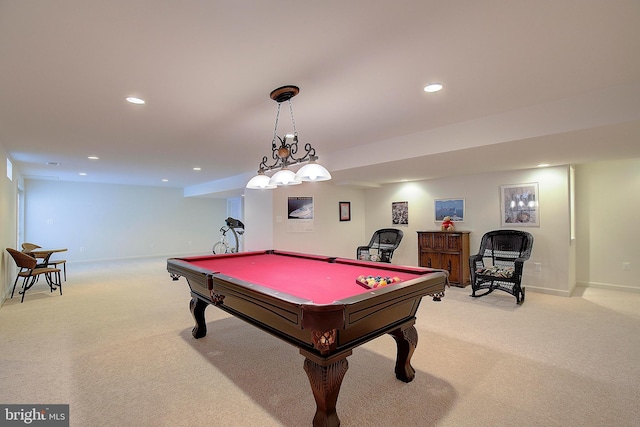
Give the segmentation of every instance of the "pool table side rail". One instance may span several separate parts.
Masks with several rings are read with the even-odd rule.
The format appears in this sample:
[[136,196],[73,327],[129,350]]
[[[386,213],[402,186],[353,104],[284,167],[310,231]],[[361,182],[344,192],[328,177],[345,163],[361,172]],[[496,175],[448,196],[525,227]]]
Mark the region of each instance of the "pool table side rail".
[[[227,280],[217,275],[214,279],[214,293],[224,295],[224,302],[215,306],[297,347],[322,358],[351,349],[397,328],[402,324],[413,322],[422,297],[434,289],[442,289],[443,280],[429,284],[422,282],[418,287],[406,285],[396,290],[390,299],[377,290],[375,298],[361,299],[351,304],[337,304],[324,306],[297,304],[278,298],[271,294],[265,294],[254,288],[238,287],[236,280]],[[327,331],[331,329],[337,329],[337,340],[335,348],[330,354],[322,354],[314,345],[311,331]],[[211,303],[206,296],[192,292],[193,296]]]
[[398,325],[408,321],[415,321],[415,315],[423,297],[443,292],[447,281],[447,273],[422,268],[410,269],[417,277],[340,300],[330,304],[316,304],[310,301],[207,269],[198,267],[192,263],[179,259],[168,259],[167,268],[170,273],[185,277],[191,289],[191,296],[217,307],[291,344],[323,357],[314,347],[312,331],[337,330],[337,342],[332,354],[352,348],[394,329]]

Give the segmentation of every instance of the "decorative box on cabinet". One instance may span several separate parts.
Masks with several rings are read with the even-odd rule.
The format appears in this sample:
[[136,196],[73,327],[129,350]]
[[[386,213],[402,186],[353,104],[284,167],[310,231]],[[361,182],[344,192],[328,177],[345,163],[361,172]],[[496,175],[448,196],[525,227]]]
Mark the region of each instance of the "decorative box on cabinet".
[[449,282],[453,285],[464,287],[470,283],[469,261],[469,231],[418,231],[419,266],[425,267],[449,270]]

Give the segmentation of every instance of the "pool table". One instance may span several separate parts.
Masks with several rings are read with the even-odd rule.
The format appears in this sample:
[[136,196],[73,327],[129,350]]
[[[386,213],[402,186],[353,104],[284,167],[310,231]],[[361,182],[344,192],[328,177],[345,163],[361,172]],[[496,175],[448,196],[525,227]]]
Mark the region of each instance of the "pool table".
[[[167,269],[174,281],[183,276],[188,283],[191,293],[190,309],[195,322],[192,334],[195,338],[205,337],[207,330],[204,313],[208,305],[213,305],[296,346],[305,358],[303,366],[309,379],[317,407],[312,426],[339,426],[340,422],[336,412],[336,403],[341,384],[348,367],[347,358],[355,347],[384,334],[391,334],[397,343],[396,376],[400,381],[411,382],[416,374],[410,363],[418,338],[414,324],[416,320],[415,315],[422,298],[428,295],[438,300],[443,296],[448,276],[446,271],[272,250],[179,258],[167,259]],[[372,289],[357,279],[361,276],[393,277],[397,282]]]

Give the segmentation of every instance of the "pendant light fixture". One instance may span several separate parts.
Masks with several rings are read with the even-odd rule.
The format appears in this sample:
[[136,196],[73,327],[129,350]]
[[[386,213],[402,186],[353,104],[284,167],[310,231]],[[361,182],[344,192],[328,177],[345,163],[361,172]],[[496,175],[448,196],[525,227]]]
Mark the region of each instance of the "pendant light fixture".
[[[298,149],[298,135],[292,108],[291,99],[299,93],[299,87],[291,85],[287,85],[271,91],[270,98],[278,103],[274,131],[272,142],[272,152],[271,156],[273,163],[269,165],[269,158],[265,155],[259,165],[258,174],[247,183],[246,188],[255,189],[272,189],[278,186],[302,184],[302,182],[331,180],[331,174],[322,166],[316,162],[318,158],[315,149],[307,142],[304,147],[304,155],[297,157]],[[283,138],[277,135],[279,117],[281,106],[284,101],[288,102],[293,130],[293,134],[285,134]],[[307,162],[296,174],[288,167]],[[264,172],[276,169],[281,169],[270,178]]]

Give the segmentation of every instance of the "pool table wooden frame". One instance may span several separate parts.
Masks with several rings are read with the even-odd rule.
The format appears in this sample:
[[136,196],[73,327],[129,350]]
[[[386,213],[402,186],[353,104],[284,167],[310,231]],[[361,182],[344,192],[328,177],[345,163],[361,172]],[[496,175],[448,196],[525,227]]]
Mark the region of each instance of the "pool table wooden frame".
[[[204,311],[209,305],[213,305],[297,347],[305,359],[303,367],[308,376],[317,406],[313,427],[339,426],[340,422],[336,412],[336,403],[341,384],[348,367],[347,358],[355,347],[384,334],[391,334],[397,343],[396,376],[400,381],[409,382],[416,376],[410,360],[418,342],[418,335],[414,325],[416,312],[423,296],[430,295],[437,301],[443,296],[447,278],[447,272],[425,268],[404,267],[387,264],[270,250],[266,251],[167,259],[167,269],[174,281],[185,276],[191,291],[190,310],[196,323],[191,334],[196,338],[203,338],[207,332]],[[366,268],[386,269],[390,275],[410,273],[414,278],[339,300],[329,304],[316,304],[311,301],[224,274],[224,257],[250,257],[258,255],[304,258],[312,262],[339,263]],[[196,265],[199,261],[220,259],[221,272]]]

